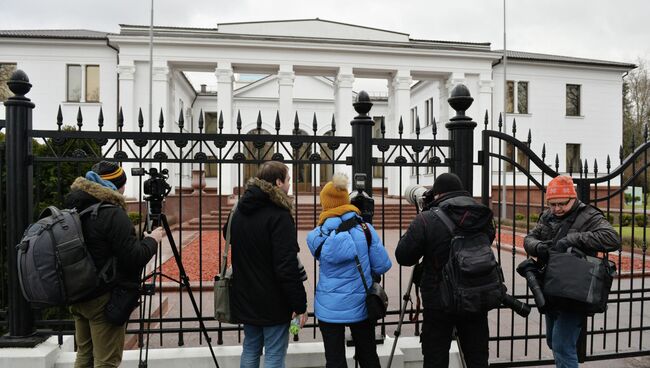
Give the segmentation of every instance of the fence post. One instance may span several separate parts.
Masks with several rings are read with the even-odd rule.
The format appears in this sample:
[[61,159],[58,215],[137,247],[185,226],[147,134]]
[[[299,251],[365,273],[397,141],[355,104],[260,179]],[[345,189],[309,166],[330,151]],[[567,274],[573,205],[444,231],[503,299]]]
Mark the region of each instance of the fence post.
[[368,195],[372,196],[372,128],[374,125],[374,121],[368,114],[373,105],[368,94],[364,91],[359,91],[356,102],[352,104],[358,115],[351,121],[353,142],[352,152],[353,164],[353,175],[359,173],[366,174],[365,188]]
[[[587,325],[588,321],[586,316],[583,321],[581,331],[578,340],[576,348],[577,348],[577,354],[579,363],[584,363],[586,359],[587,351]],[[574,179],[577,187],[577,196],[580,201],[589,205],[590,201],[590,185],[587,181],[579,179]]]
[[[374,212],[374,201],[372,197],[373,190],[372,183],[372,130],[374,125],[374,121],[368,114],[373,105],[368,94],[364,91],[360,91],[356,101],[353,105],[358,115],[351,121],[353,142],[352,147],[352,167],[353,179],[355,174],[365,174],[365,180],[363,188],[367,196],[359,195],[359,192],[351,198],[351,203],[359,208],[364,221],[371,223]],[[359,184],[354,179],[352,190],[361,189]]]
[[473,100],[467,87],[463,84],[459,84],[452,89],[448,102],[451,107],[456,111],[456,115],[450,119],[450,122],[445,125],[449,132],[449,137],[453,144],[450,154],[450,172],[457,174],[468,192],[473,193],[473,167],[474,145],[474,128],[478,125],[471,118],[465,115],[465,111],[471,106]]
[[8,325],[9,333],[1,339],[0,345],[9,346],[33,346],[43,339],[35,335],[34,318],[30,305],[24,298],[19,288],[19,283],[17,273],[17,252],[15,246],[20,240],[25,229],[32,220],[33,199],[32,166],[31,160],[32,148],[31,139],[28,132],[32,127],[32,110],[35,105],[25,95],[32,89],[27,76],[22,70],[16,70],[7,83],[14,96],[5,101],[6,113],[6,166],[7,170],[6,181],[6,204],[8,211],[6,236],[8,273]]

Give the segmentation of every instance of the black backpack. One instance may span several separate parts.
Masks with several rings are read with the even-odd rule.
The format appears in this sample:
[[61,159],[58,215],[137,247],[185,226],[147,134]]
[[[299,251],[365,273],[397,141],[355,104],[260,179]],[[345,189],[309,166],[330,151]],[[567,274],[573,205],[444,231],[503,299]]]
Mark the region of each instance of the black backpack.
[[24,297],[35,307],[41,307],[67,305],[77,302],[97,288],[101,281],[110,282],[108,275],[115,277],[116,262],[112,259],[98,272],[91,256],[87,250],[83,235],[81,219],[88,213],[93,221],[101,208],[116,207],[111,204],[106,204],[99,202],[78,213],[75,209],[59,209],[51,205],[41,213],[38,221],[28,226],[17,248],[17,267],[19,284]]
[[456,225],[443,210],[437,207],[432,209],[449,230],[452,236],[449,252],[449,259],[442,269],[442,280],[440,284],[441,301],[443,308],[446,312],[459,314],[466,313],[476,313],[485,312],[500,306],[507,289],[504,283],[503,272],[494,255],[491,248],[491,242],[487,234],[483,232],[466,233],[457,231]]

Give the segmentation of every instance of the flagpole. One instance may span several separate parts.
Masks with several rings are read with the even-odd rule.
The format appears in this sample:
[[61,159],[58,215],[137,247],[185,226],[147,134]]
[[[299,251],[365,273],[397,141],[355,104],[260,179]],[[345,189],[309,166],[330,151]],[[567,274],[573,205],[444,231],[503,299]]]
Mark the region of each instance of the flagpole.
[[[503,70],[503,132],[506,133],[507,119],[507,92],[508,94],[507,85],[507,55],[506,32],[506,0],[503,0]],[[507,206],[506,196],[507,196],[506,170],[504,164],[502,172],[503,177],[501,210],[501,218],[506,218]],[[514,177],[513,179],[513,191],[514,189]]]
[[152,116],[153,112],[152,99],[152,87],[153,81],[152,77],[153,73],[153,34],[154,12],[154,0],[151,0],[150,28],[149,29],[149,102],[148,106],[149,110],[148,117],[148,132],[152,132],[153,126],[152,122],[153,120]]

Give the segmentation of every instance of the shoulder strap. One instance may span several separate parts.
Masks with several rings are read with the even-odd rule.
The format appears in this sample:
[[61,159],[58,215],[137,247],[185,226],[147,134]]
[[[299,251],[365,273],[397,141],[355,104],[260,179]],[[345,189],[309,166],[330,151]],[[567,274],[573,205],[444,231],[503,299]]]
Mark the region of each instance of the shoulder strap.
[[[353,217],[345,221],[343,221],[335,231],[337,233],[348,231],[353,228],[358,224],[359,224],[364,232],[366,239],[368,247],[370,248],[372,241],[372,235],[370,232],[369,228],[365,222],[361,219],[354,215]],[[319,259],[322,250],[323,244],[320,244],[314,253],[315,258]]]
[[230,214],[227,225],[226,240],[225,250],[224,252],[222,264],[222,269],[219,276],[223,279],[225,277],[227,266],[227,259],[230,246],[232,218],[233,218],[238,202],[236,202],[233,207]]
[[431,209],[439,218],[444,224],[447,227],[451,234],[453,236],[456,229],[456,225],[443,210],[439,207],[435,207]]
[[586,220],[582,218],[578,219],[579,214],[586,208],[586,204],[585,206],[579,206],[564,222],[561,226],[559,231],[556,234],[553,240],[554,244],[559,240],[565,237],[568,233],[571,228],[576,228],[576,223],[581,227]]
[[105,208],[116,207],[115,205],[107,203],[101,202],[97,202],[99,203],[94,204],[79,212],[79,217],[81,218],[87,214],[90,213],[93,220],[97,218],[99,210],[102,208]]

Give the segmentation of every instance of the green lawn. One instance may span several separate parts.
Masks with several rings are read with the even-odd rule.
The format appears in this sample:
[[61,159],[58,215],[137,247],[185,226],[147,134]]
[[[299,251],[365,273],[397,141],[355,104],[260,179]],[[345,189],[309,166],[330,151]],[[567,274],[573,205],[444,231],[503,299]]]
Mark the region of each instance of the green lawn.
[[[645,232],[646,242],[650,242],[650,228],[643,228],[635,226],[634,229],[635,248],[641,248],[643,244],[644,236]],[[623,240],[623,243],[629,245],[630,241],[632,238],[632,227],[625,227],[619,228],[618,226],[614,226],[614,229],[618,232],[620,232]]]

